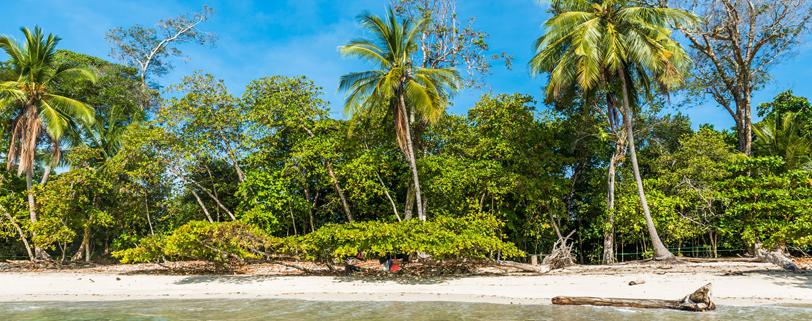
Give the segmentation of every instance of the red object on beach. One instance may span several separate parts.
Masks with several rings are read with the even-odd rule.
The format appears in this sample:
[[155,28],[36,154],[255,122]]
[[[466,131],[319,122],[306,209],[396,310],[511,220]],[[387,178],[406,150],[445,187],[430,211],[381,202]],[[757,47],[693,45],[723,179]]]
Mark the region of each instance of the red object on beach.
[[389,268],[389,271],[392,272],[396,272],[400,270],[401,269],[400,264],[400,260],[392,260],[392,262]]

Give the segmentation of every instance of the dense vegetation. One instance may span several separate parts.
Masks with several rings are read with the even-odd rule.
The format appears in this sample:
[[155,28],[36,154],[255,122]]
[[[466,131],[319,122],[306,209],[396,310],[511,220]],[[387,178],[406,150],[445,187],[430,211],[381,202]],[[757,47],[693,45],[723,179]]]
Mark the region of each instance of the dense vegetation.
[[[529,69],[546,77],[546,92],[486,94],[462,116],[445,112],[451,98],[459,89],[486,82],[491,59],[510,59],[509,55],[488,56],[486,33],[431,15],[435,1],[401,0],[383,16],[364,14],[359,19],[369,38],[355,40],[339,48],[341,54],[370,61],[369,70],[350,73],[336,80],[347,94],[345,119],[331,118],[322,89],[306,77],[267,76],[250,82],[238,97],[214,75],[199,71],[163,88],[151,78],[167,72],[181,42],[207,43],[215,38],[197,29],[213,11],[169,19],[156,30],[143,27],[117,28],[108,33],[118,62],[58,49],[59,37],[24,28],[22,41],[0,37],[8,61],[1,65],[0,149],[8,164],[0,173],[0,258],[137,262],[196,259],[218,262],[290,258],[328,262],[355,255],[419,254],[439,259],[524,259],[527,254],[548,253],[554,242],[570,233],[578,262],[595,263],[649,257],[664,259],[683,255],[712,257],[748,253],[755,245],[800,252],[812,247],[812,104],[788,91],[759,104],[749,139],[740,137],[752,124],[735,116],[737,127],[729,130],[700,125],[697,131],[685,115],[665,112],[685,106],[679,96],[695,95],[714,83],[707,66],[691,63],[708,48],[677,41],[676,30],[691,35],[707,23],[700,15],[714,8],[663,8],[631,1],[555,1]],[[785,32],[768,40],[785,51],[806,28],[806,18],[797,32]],[[448,35],[452,31],[478,39],[469,43]],[[800,1],[795,13],[809,17],[807,2]],[[765,2],[760,10],[780,10]]]

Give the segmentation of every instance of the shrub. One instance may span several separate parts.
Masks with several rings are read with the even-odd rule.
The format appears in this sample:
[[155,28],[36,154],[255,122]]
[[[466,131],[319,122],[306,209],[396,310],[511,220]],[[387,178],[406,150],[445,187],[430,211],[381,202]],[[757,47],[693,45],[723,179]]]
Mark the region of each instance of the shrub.
[[441,217],[425,222],[415,220],[393,223],[374,221],[327,225],[305,236],[296,237],[296,241],[292,243],[299,257],[306,260],[317,260],[322,261],[357,255],[363,253],[368,256],[384,256],[388,254],[411,254],[422,253],[430,255],[436,259],[484,259],[499,252],[503,258],[520,257],[525,255],[514,244],[502,241],[499,233],[502,223],[492,216],[483,215],[460,218]]
[[203,260],[220,264],[227,264],[233,260],[240,261],[247,259],[260,259],[271,249],[281,244],[281,240],[267,235],[256,227],[237,221],[233,222],[213,223],[202,221],[192,221],[174,230],[169,236],[161,236],[149,237],[142,239],[137,247],[125,250],[114,252],[113,256],[117,258],[123,263],[156,262],[163,257],[169,260]]
[[388,254],[408,254],[425,253],[437,259],[484,259],[498,253],[504,258],[525,256],[514,244],[502,241],[500,233],[502,223],[492,216],[482,215],[459,218],[442,217],[426,222],[416,220],[394,223],[374,221],[327,225],[307,235],[283,238],[269,236],[257,227],[242,222],[212,223],[204,221],[192,221],[178,228],[169,235],[143,238],[135,248],[114,252],[113,256],[123,263],[155,262],[164,258],[168,260],[203,260],[223,265],[235,261],[241,262],[246,259],[260,259],[275,255],[294,255],[303,260],[320,261],[330,261],[363,253],[369,256],[384,256]]

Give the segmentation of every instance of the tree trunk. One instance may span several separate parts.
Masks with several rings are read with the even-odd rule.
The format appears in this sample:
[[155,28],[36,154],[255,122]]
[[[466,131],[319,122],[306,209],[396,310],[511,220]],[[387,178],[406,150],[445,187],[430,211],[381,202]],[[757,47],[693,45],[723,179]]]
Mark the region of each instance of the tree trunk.
[[176,175],[183,180],[189,182],[198,187],[218,205],[218,207],[222,209],[228,214],[232,221],[235,221],[236,219],[235,215],[226,207],[222,203],[216,195],[215,195],[209,190],[194,180],[186,178],[181,175]]
[[342,189],[339,184],[333,169],[331,162],[325,160],[326,165],[328,174],[331,178],[335,189],[341,201],[343,209],[347,218],[348,222],[353,222],[354,220],[350,207]]
[[[29,167],[26,172],[26,178],[27,196],[29,211],[29,216],[32,227],[37,221],[36,206],[33,189],[33,167]],[[36,241],[34,240],[36,237],[36,232],[32,228],[31,234],[35,244],[34,247],[34,255],[36,259],[50,259],[49,255],[40,247],[36,245]]]
[[803,273],[803,271],[793,260],[786,256],[780,248],[776,250],[772,251],[767,251],[762,249],[760,243],[756,243],[754,246],[755,250],[755,256],[759,259],[766,262],[772,263],[781,267],[789,271],[796,273]]
[[616,172],[616,168],[626,149],[625,144],[626,139],[625,135],[619,133],[618,139],[616,143],[615,150],[610,160],[607,178],[607,216],[609,227],[604,231],[603,258],[603,264],[611,264],[616,263],[614,251],[614,234],[615,230],[614,226],[615,206],[615,194]]
[[413,215],[414,199],[414,187],[413,182],[410,182],[408,186],[406,197],[406,201],[404,207],[404,219],[407,220],[412,219]]
[[614,221],[615,175],[616,165],[614,156],[610,161],[608,175],[607,207],[607,219],[608,227],[606,227],[604,231],[603,254],[603,264],[611,264],[615,263],[614,248]]
[[150,235],[154,235],[154,231],[149,210],[149,207],[148,200],[146,192],[144,192],[144,196],[145,212],[148,224],[150,231]]
[[641,299],[608,298],[588,297],[570,297],[560,296],[552,298],[552,303],[556,305],[584,305],[605,306],[620,307],[643,308],[674,309],[678,310],[699,312],[706,311],[715,310],[715,305],[710,298],[711,284],[709,283],[690,294],[679,300]]
[[417,206],[417,212],[419,220],[426,221],[426,215],[423,210],[423,204],[416,161],[410,127],[406,107],[405,98],[402,92],[399,95],[400,103],[400,107],[398,111],[401,115],[402,119],[405,123],[404,127],[406,139],[406,156],[407,156],[412,175],[414,186],[415,201]]
[[393,212],[399,222],[401,222],[402,221],[397,209],[395,202],[392,198],[390,194],[388,189],[384,183],[384,182],[378,172],[376,170],[376,176],[383,189],[383,190],[393,209]]
[[[354,220],[349,204],[334,172],[332,164],[329,159],[325,159],[324,163],[327,169],[328,174],[332,181],[337,194],[338,194],[342,204],[343,209],[347,218],[348,222],[353,222]],[[309,137],[314,138],[316,134],[311,130],[305,126],[301,126],[307,133]]]
[[80,246],[70,260],[75,261],[81,260],[83,257],[85,262],[90,262],[90,229],[87,225],[83,227],[83,234],[82,241]]
[[633,119],[634,115],[631,110],[628,89],[628,81],[624,70],[620,70],[619,72],[622,83],[623,106],[624,110],[623,117],[628,143],[633,172],[641,204],[645,218],[648,231],[653,247],[655,256],[655,260],[671,260],[675,257],[663,244],[658,234],[650,213],[638,165],[633,129]]
[[213,223],[214,221],[211,216],[208,210],[197,193],[193,190],[191,190],[191,192],[206,216],[209,222]]
[[745,92],[741,100],[736,101],[737,114],[738,118],[736,122],[737,128],[738,150],[743,153],[749,156],[752,156],[752,138],[753,134],[752,129],[752,122],[751,103],[750,92]]
[[303,189],[305,196],[306,201],[307,199],[308,205],[308,212],[309,224],[311,229],[311,233],[315,231],[315,224],[313,212],[313,207],[315,206],[315,202],[314,200],[313,205],[310,205],[311,199],[309,189],[306,182],[303,187]]
[[2,210],[4,215],[9,222],[15,229],[18,233],[23,244],[26,250],[30,260],[33,261],[36,259],[29,243],[23,231],[19,225],[15,221],[13,217],[4,208],[0,208]]

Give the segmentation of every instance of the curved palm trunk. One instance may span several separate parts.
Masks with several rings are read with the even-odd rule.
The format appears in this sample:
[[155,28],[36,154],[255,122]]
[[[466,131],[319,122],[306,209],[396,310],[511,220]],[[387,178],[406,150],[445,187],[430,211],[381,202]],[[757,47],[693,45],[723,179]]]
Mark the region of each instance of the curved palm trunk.
[[399,120],[404,124],[400,124],[405,132],[405,145],[406,149],[405,153],[412,173],[414,188],[415,199],[418,217],[422,221],[426,221],[426,216],[424,212],[418,173],[416,165],[416,161],[410,127],[406,110],[405,96],[401,93],[399,96],[399,101],[400,103],[397,111],[401,116]]
[[658,234],[652,219],[645,194],[636,156],[636,150],[633,132],[633,115],[630,107],[627,78],[625,73],[622,69],[619,73],[622,81],[623,109],[623,119],[628,141],[628,146],[635,180],[648,231],[654,250],[655,260],[668,260],[674,258],[673,254],[664,246]]

